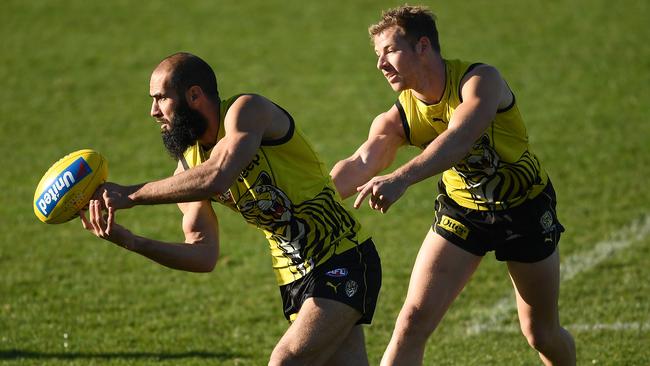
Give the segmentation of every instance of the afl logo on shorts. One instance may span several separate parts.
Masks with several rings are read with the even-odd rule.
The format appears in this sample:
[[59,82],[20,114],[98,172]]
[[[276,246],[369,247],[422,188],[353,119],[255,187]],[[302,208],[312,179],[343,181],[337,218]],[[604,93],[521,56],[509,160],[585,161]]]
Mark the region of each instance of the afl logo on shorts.
[[336,268],[338,269],[334,269],[327,272],[326,273],[327,276],[332,277],[338,278],[347,276],[348,272],[347,268]]

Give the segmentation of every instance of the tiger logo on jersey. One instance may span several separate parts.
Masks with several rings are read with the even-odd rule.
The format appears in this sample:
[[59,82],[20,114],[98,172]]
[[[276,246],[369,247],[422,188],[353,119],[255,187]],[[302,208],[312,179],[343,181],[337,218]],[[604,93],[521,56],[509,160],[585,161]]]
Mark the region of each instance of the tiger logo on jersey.
[[514,164],[501,161],[496,151],[491,145],[489,135],[483,135],[473,146],[469,153],[462,162],[453,168],[465,182],[468,190],[476,199],[491,203],[499,201],[508,202],[511,198],[525,196],[528,189],[539,180],[540,165],[536,157],[527,150]]
[[316,262],[324,255],[325,244],[334,242],[345,234],[352,231],[356,222],[353,218],[335,199],[335,193],[331,188],[326,187],[312,199],[295,205],[282,190],[274,185],[269,174],[263,171],[258,176],[253,185],[242,195],[237,203],[238,208],[246,221],[266,231],[271,233],[271,238],[296,267],[296,270],[303,274],[311,264],[304,262],[309,258]]

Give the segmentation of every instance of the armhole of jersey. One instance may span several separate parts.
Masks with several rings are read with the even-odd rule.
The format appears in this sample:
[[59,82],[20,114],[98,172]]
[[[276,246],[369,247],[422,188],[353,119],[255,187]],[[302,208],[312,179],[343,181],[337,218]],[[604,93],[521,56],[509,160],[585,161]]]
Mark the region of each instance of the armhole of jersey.
[[[295,128],[295,123],[290,113],[280,106],[275,103],[271,101],[274,105],[284,112],[284,114],[288,117],[289,121],[289,128],[286,134],[282,137],[277,139],[267,140],[262,140],[261,143],[262,146],[273,146],[280,145],[287,142],[292,138]],[[232,98],[232,104],[240,97],[244,95],[252,95],[249,93],[242,93],[237,95]]]
[[[515,95],[512,91],[508,85],[508,88],[512,96],[512,100],[511,103],[507,106],[503,108],[497,110],[497,113],[500,113],[505,112],[511,109],[515,104]],[[482,63],[475,63],[471,64],[463,75],[460,80],[461,80],[470,72],[475,68],[481,65],[485,65]],[[458,92],[458,96],[461,103],[462,103],[462,97],[460,84],[459,82]]]
[[[508,85],[508,89],[512,96],[512,100],[510,104],[507,106],[501,109],[499,109],[498,108],[497,113],[502,113],[512,109],[515,104],[515,100],[516,100],[514,92],[513,93],[509,86]],[[507,83],[506,84],[507,86]]]
[[404,111],[403,107],[398,99],[395,103],[395,105],[399,111],[400,117],[402,124],[403,129],[407,139],[410,145],[414,145],[411,141],[410,132],[410,128],[408,124],[408,122],[405,111]]
[[459,100],[461,103],[463,102],[461,88],[461,82],[465,77],[469,73],[474,69],[479,66],[484,65],[484,63],[474,63],[470,65],[462,76],[459,80],[458,89],[458,96]]
[[180,159],[179,159],[185,171],[189,170],[190,168],[188,163],[184,156],[181,156]]
[[260,145],[267,146],[275,146],[283,144],[289,141],[293,136],[295,129],[295,123],[293,118],[290,113],[280,106],[274,103],[272,103],[281,110],[282,110],[289,120],[289,128],[287,132],[284,136],[277,139],[267,140],[262,140]]

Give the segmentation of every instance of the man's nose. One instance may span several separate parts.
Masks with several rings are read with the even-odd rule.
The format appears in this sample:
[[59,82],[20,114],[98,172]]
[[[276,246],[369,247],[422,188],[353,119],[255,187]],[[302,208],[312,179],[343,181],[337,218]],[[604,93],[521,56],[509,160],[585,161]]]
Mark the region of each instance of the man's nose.
[[156,101],[153,101],[152,104],[150,112],[150,115],[153,117],[158,117],[160,114],[160,110]]

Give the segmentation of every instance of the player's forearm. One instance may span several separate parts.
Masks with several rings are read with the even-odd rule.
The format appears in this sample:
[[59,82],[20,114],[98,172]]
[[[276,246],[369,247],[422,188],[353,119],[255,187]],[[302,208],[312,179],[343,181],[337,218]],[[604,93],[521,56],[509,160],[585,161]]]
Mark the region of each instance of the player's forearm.
[[330,174],[334,183],[334,184],[342,198],[348,198],[357,192],[356,188],[368,181],[371,177],[375,175],[374,169],[370,169],[359,157],[351,157],[351,158],[339,161],[333,168]]
[[427,146],[424,151],[414,158],[394,171],[393,174],[403,180],[409,186],[428,178],[439,174],[452,167],[462,160],[468,152],[471,146],[457,130],[448,130],[439,136]]
[[135,205],[145,205],[199,201],[206,200],[218,193],[221,193],[227,190],[234,178],[217,167],[211,167],[207,162],[184,172],[162,180],[142,184],[128,187],[128,199]]
[[350,157],[340,161],[335,165],[330,174],[339,192],[344,199],[357,193],[357,188],[367,182],[382,171],[389,167],[394,160],[398,149],[403,141],[398,138],[384,135],[373,135]]
[[209,272],[213,270],[218,258],[218,246],[207,243],[184,244],[178,243],[168,243],[154,240],[139,236],[134,235],[131,239],[122,246],[131,251],[135,252],[169,268],[192,272]]

